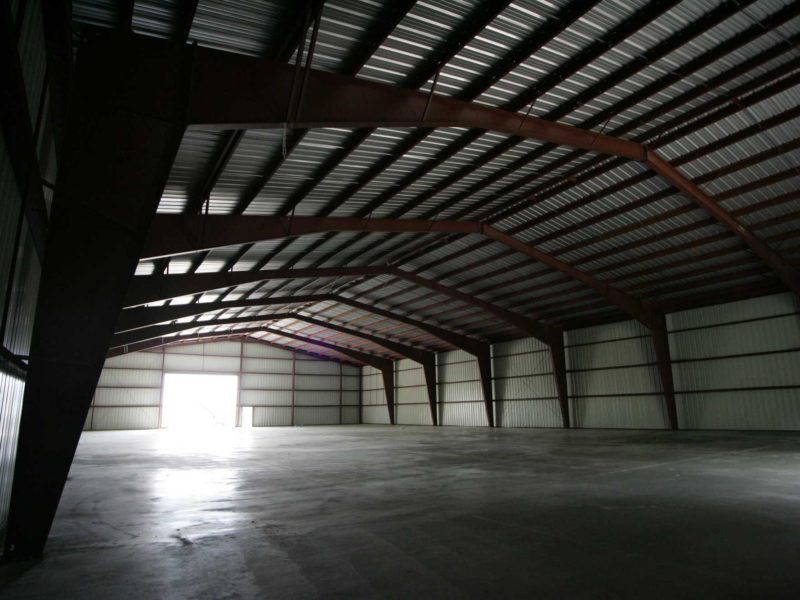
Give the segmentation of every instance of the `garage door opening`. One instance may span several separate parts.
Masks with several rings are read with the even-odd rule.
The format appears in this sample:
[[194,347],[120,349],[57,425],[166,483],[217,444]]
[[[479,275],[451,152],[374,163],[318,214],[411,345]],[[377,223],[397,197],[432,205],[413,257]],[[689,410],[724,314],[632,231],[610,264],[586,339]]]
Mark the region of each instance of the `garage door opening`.
[[166,373],[164,377],[162,415],[162,427],[170,429],[193,430],[204,430],[220,427],[235,427],[236,421],[238,381],[238,376],[233,375]]

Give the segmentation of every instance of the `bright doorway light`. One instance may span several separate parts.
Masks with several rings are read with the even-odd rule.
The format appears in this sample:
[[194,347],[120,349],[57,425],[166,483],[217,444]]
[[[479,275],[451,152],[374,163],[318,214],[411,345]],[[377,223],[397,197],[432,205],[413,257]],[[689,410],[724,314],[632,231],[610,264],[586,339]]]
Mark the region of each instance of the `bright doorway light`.
[[216,427],[234,427],[236,421],[238,376],[232,375],[166,373],[164,379],[162,418],[162,427],[170,429],[195,430],[205,430]]

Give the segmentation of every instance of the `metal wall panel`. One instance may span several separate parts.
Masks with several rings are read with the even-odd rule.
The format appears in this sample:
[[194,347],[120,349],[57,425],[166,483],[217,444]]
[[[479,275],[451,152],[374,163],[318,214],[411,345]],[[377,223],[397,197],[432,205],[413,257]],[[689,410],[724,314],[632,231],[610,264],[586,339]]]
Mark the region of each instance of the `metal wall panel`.
[[339,363],[330,361],[301,359],[298,357],[296,364],[296,370],[297,374],[315,374],[320,375],[325,374],[338,376],[340,371]]
[[[245,357],[242,362],[242,371],[252,373],[267,373],[274,374],[279,373],[288,374],[292,374],[292,362],[291,358],[287,359],[273,358],[247,358]],[[245,344],[246,347],[255,344]]]
[[477,402],[461,402],[453,401],[439,404],[439,422],[444,426],[484,426],[488,425],[483,401]]
[[123,368],[146,369],[154,369],[161,370],[162,362],[162,352],[133,352],[131,353],[122,355],[115,357],[107,358],[103,368]]
[[359,406],[360,402],[360,393],[356,391],[342,391],[342,404],[345,406]]
[[401,405],[404,404],[428,404],[428,399],[427,388],[424,386],[417,386],[413,387],[396,387],[396,402]]
[[358,407],[344,406],[342,409],[342,424],[359,424],[360,420],[360,410]]
[[718,324],[758,319],[778,315],[795,314],[800,312],[800,300],[794,294],[788,293],[778,294],[689,310],[671,314],[667,316],[668,326],[671,331],[696,327],[705,327]]
[[261,373],[242,373],[240,383],[241,389],[276,390],[291,390],[293,378],[291,374]]
[[552,375],[553,370],[552,363],[549,351],[538,351],[529,353],[500,356],[494,355],[492,370],[494,379],[524,375],[536,375],[543,374]]
[[281,348],[275,347],[260,343],[245,343],[244,346],[243,353],[245,357],[264,358],[292,359],[292,351]]
[[284,406],[291,407],[293,395],[292,390],[254,390],[242,389],[240,392],[240,406]]
[[571,413],[576,427],[585,428],[623,428],[646,429],[664,429],[666,421],[666,412],[662,397],[653,395],[639,395],[637,396],[619,396],[576,398],[571,399],[570,406]]
[[772,389],[770,390],[730,390],[723,392],[706,392],[694,394],[676,394],[680,422],[685,429],[715,429],[800,430],[800,396],[795,389]]
[[241,342],[235,341],[222,341],[220,342],[209,342],[201,344],[203,350],[203,354],[210,356],[218,356],[239,357],[241,352]]
[[496,403],[496,424],[500,427],[541,427],[560,428],[562,425],[560,408],[557,399],[545,399],[543,400],[504,400]]
[[96,406],[159,406],[161,402],[161,388],[114,388],[108,387],[106,388],[97,388],[95,393],[93,405]]
[[496,401],[512,400],[535,399],[553,399],[557,398],[557,393],[554,376],[551,373],[543,375],[512,377],[497,379],[493,382],[495,397]]
[[284,426],[291,426],[292,422],[292,409],[283,407],[255,407],[253,410],[253,419],[252,423],[253,427]]
[[329,375],[305,374],[295,376],[295,386],[297,390],[336,390],[338,394],[340,387],[340,379],[339,375]]
[[397,414],[396,423],[399,425],[432,425],[432,421],[429,406],[427,402],[424,404],[399,404],[397,407]]
[[366,405],[362,406],[362,422],[366,424],[389,424],[390,422],[388,412],[385,404],[381,405]]
[[730,358],[723,358],[677,364],[673,370],[676,390],[683,391],[697,391],[739,389],[784,386],[789,386],[800,389],[800,351],[775,354],[745,356]]
[[133,388],[160,388],[162,375],[160,370],[132,369],[104,368],[98,381],[98,387],[113,387],[120,388],[124,387]]
[[339,424],[340,420],[340,411],[339,407],[325,407],[321,406],[311,407],[305,407],[299,406],[295,408],[295,416],[294,420],[296,425],[330,425]]
[[360,390],[361,382],[359,376],[343,375],[342,378],[342,389],[349,391],[357,392]]
[[357,366],[352,365],[342,364],[341,367],[343,376],[359,378],[361,374],[361,368]]
[[0,540],[4,531],[8,513],[8,507],[12,485],[20,418],[25,384],[23,380],[6,372],[0,371]]
[[549,347],[541,341],[531,337],[527,337],[514,340],[493,344],[492,349],[493,356],[503,356],[519,354],[528,354],[538,352],[549,352]]
[[94,406],[91,424],[92,430],[120,430],[153,429],[158,427],[159,407],[102,407]]
[[340,394],[338,391],[311,391],[295,390],[295,406],[339,406]]
[[571,416],[575,427],[606,428],[665,428],[667,424],[665,406],[660,377],[655,362],[654,346],[648,330],[636,321],[625,321],[570,331],[565,334]]
[[165,357],[165,364],[164,368],[165,372],[180,372],[184,371],[199,372],[228,373],[238,373],[240,368],[240,360],[239,356],[217,356],[181,354],[167,354]]

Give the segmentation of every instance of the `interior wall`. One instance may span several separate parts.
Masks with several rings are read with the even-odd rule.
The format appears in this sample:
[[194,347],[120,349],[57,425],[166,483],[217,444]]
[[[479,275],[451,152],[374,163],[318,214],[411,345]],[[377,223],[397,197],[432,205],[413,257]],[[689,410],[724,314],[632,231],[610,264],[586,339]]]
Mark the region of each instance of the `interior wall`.
[[680,427],[690,429],[743,429],[800,430],[800,303],[794,294],[787,293],[670,314],[667,320]]
[[[48,91],[45,60],[45,48],[40,1],[31,0],[24,3],[11,3],[10,8],[15,29],[19,32],[18,47],[25,94],[21,101],[26,104],[30,127],[30,134],[36,145],[36,164],[32,164],[20,143],[6,139],[4,130],[0,127],[0,344],[2,348],[0,355],[0,545],[3,539],[6,526],[13,476],[26,373],[11,360],[12,356],[28,357],[40,277],[40,261],[33,244],[30,226],[23,211],[23,199],[28,189],[27,172],[14,171],[13,163],[31,168],[47,182],[54,183],[56,166],[50,116],[47,109]],[[43,186],[42,192],[48,205],[53,200],[49,187]],[[4,80],[1,85],[13,85]]]
[[359,423],[360,368],[260,343],[233,341],[220,341],[167,347],[156,351],[138,352],[107,359],[85,425],[86,430],[152,429],[160,427],[163,374],[168,372],[233,374],[239,376],[239,421],[242,409],[253,407],[253,427]]

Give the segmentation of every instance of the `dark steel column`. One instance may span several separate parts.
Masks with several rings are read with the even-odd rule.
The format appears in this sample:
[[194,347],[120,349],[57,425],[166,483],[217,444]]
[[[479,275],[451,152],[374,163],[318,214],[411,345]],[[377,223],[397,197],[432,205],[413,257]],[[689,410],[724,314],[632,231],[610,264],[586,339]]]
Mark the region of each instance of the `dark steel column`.
[[[24,397],[5,549],[6,559],[28,559],[42,553],[55,514],[128,285],[136,267],[146,234],[184,130],[185,103],[191,53],[174,51],[167,58],[150,52],[126,53],[114,42],[95,42],[80,51],[73,102],[62,155],[34,325],[29,371]],[[136,91],[137,103],[130,103],[132,89]]]
[[390,424],[395,425],[394,378],[394,363],[393,361],[389,364],[380,368],[382,374],[388,411],[389,412]]
[[437,403],[436,361],[435,354],[431,353],[429,357],[422,363],[423,367],[432,421],[433,426],[438,426]]
[[556,336],[555,335],[550,345],[550,350],[551,358],[554,370],[555,383],[562,417],[562,423],[564,428],[571,428],[566,368],[565,351],[562,331]]
[[487,417],[487,422],[489,427],[494,427],[493,392],[492,377],[491,354],[490,345],[486,343],[477,358],[479,368],[481,384],[484,400]]
[[673,431],[678,429],[678,421],[670,354],[665,316],[663,314],[659,317],[654,318],[654,322],[651,331],[655,351],[658,370],[660,375],[668,418],[669,426]]

